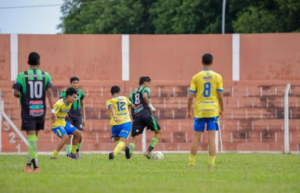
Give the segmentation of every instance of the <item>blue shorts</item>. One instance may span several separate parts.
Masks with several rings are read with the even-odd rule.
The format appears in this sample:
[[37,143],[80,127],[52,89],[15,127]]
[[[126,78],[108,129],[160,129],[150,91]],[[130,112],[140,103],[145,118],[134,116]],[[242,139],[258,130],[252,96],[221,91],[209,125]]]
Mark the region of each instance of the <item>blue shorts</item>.
[[65,134],[68,134],[69,135],[75,132],[76,128],[77,127],[75,127],[68,122],[66,120],[66,124],[65,127],[61,126],[54,128],[52,128],[52,131],[59,137],[60,137]]
[[215,131],[219,130],[218,125],[219,120],[218,117],[213,117],[215,118],[194,118],[194,131],[197,131],[204,132],[205,127],[205,123],[207,125],[206,129],[209,130],[217,130]]
[[112,134],[111,138],[116,137],[125,137],[123,138],[127,139],[131,131],[131,124],[132,126],[131,122],[129,122],[119,125],[112,126]]

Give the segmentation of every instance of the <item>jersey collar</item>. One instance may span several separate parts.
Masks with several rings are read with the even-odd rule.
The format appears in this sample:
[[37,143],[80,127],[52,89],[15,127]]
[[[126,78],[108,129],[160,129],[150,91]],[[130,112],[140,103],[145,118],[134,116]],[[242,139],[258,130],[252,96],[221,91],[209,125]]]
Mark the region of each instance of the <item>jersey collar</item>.
[[210,71],[212,69],[203,69],[203,71]]
[[66,106],[67,106],[69,105],[65,102],[64,98],[63,101]]

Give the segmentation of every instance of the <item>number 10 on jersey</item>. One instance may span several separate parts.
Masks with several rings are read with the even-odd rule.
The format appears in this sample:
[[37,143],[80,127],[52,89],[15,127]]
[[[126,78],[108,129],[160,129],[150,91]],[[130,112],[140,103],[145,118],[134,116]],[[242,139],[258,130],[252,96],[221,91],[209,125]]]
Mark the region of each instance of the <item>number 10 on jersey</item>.
[[203,95],[205,97],[210,97],[211,91],[211,84],[212,83],[208,82],[204,84],[204,88]]

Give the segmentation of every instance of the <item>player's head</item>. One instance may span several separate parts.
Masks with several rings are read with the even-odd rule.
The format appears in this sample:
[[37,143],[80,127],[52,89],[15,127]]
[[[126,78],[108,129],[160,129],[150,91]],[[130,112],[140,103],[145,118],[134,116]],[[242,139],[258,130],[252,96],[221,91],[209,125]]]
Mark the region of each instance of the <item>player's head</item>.
[[205,67],[206,66],[212,65],[213,61],[213,56],[209,53],[207,53],[203,55],[202,58],[202,63]]
[[139,84],[140,86],[149,87],[150,86],[151,78],[148,76],[142,76],[141,78],[140,76]]
[[76,89],[72,87],[69,87],[66,91],[66,99],[65,99],[67,103],[74,103],[76,101],[78,94]]
[[111,89],[111,94],[114,95],[119,95],[120,91],[120,87],[118,86],[112,86]]
[[77,77],[71,77],[70,80],[71,87],[76,88],[74,89],[78,89],[79,83],[79,78]]
[[36,66],[40,65],[40,56],[39,54],[35,52],[31,52],[28,57],[28,61],[27,63],[32,66]]

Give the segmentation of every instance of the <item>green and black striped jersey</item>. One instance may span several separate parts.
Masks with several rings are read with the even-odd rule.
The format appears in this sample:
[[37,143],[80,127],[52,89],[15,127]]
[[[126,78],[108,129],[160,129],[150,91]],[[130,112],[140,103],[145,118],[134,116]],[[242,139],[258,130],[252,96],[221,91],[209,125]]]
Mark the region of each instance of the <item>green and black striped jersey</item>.
[[46,105],[45,101],[46,95],[46,90],[52,87],[51,78],[50,74],[39,69],[29,69],[29,70],[19,73],[15,82],[12,88],[20,92],[21,112],[21,116],[23,120],[33,120],[43,122],[45,118],[46,110]]

